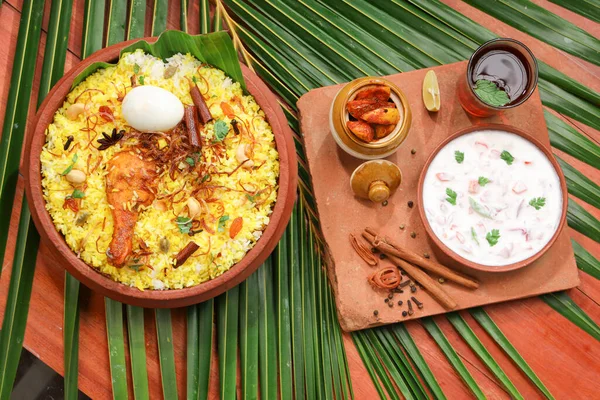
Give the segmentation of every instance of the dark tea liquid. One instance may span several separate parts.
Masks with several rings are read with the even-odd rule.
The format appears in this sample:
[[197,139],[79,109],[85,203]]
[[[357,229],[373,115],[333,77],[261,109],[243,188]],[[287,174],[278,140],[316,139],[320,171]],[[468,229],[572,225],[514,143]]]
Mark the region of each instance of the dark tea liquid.
[[510,100],[509,105],[518,101],[520,97],[526,94],[529,80],[528,71],[523,60],[521,60],[520,55],[501,49],[495,49],[485,53],[475,62],[470,78],[473,88],[477,80],[484,79],[494,82],[498,87],[506,92]]

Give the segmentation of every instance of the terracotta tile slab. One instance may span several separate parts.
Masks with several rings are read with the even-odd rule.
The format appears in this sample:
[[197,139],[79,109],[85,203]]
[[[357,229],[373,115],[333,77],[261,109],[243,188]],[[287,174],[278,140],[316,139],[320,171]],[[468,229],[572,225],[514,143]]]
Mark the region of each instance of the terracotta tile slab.
[[[389,236],[399,244],[420,253],[427,252],[432,253],[416,208],[407,207],[408,200],[416,201],[417,180],[427,157],[439,142],[457,130],[481,123],[502,123],[516,126],[536,137],[549,147],[549,140],[539,95],[536,91],[526,103],[499,116],[485,119],[476,119],[467,115],[456,100],[455,90],[458,77],[465,73],[466,61],[434,68],[440,84],[442,110],[431,115],[423,108],[421,97],[421,84],[427,69],[389,76],[407,95],[413,114],[412,126],[408,137],[398,151],[387,159],[398,164],[403,173],[403,182],[386,207],[353,198],[349,183],[351,172],[362,162],[348,155],[338,148],[329,132],[329,108],[335,95],[342,85],[333,86],[312,90],[299,100],[300,119],[322,230],[328,246],[330,259],[328,268],[343,329],[352,331],[446,312],[421,289],[414,295],[426,304],[423,310],[417,310],[412,317],[403,318],[400,313],[404,307],[395,306],[391,309],[383,302],[387,292],[375,292],[367,282],[368,275],[373,272],[353,251],[348,240],[349,233],[359,233],[367,226],[371,226],[381,233]],[[457,301],[459,309],[506,301],[574,287],[580,283],[567,229],[565,229],[553,247],[536,263],[517,271],[499,274],[482,273],[472,274],[480,280],[482,286],[475,292],[448,283],[444,284],[445,289]],[[406,291],[393,299],[406,301],[410,295]],[[409,236],[412,231],[418,233],[415,240]],[[398,229],[400,224],[406,224],[405,230]],[[374,309],[380,311],[377,318],[373,314]],[[410,155],[413,148],[417,150],[416,155]]]

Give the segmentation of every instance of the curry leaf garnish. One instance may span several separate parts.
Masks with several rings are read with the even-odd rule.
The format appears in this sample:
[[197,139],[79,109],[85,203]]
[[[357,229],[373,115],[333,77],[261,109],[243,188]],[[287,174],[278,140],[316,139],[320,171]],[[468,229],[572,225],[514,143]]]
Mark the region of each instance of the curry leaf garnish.
[[144,85],[144,76],[142,75],[138,77],[138,81],[140,85]]
[[219,219],[218,224],[217,232],[223,232],[225,227],[226,222],[229,220],[229,216],[228,215],[224,215]]
[[537,197],[539,198],[534,198],[530,200],[529,204],[537,210],[540,210],[544,205],[545,207],[545,201],[546,201],[545,197]]
[[503,106],[509,103],[510,101],[508,94],[503,90],[498,87],[494,82],[485,79],[481,79],[476,81],[475,87],[473,88],[478,97],[484,102],[492,106],[498,107]]
[[199,183],[203,183],[209,180],[210,178],[210,174],[205,174],[202,178],[201,182]]
[[70,196],[72,198],[80,199],[85,197],[85,193],[82,191],[76,188]]
[[176,220],[176,223],[181,233],[185,234],[189,234],[192,226],[192,219],[186,217],[178,216]]
[[254,203],[257,196],[258,195],[254,195],[246,194],[246,198],[250,201]]
[[446,199],[450,204],[455,205],[456,205],[457,193],[451,189],[450,188],[446,188],[446,195],[448,196]]
[[492,217],[488,210],[474,199],[471,197],[469,197],[469,201],[470,205],[473,210],[474,211],[480,215],[486,218],[492,219]]
[[135,65],[134,63],[133,70],[134,74],[138,74],[140,70],[140,66],[136,63]]
[[509,165],[512,165],[514,158],[508,151],[505,150],[501,152],[500,158],[503,160]]
[[68,174],[73,168],[78,159],[78,155],[77,153],[73,155],[72,162],[61,174],[61,176],[64,176]]
[[479,185],[483,187],[484,186],[491,181],[488,178],[481,176],[478,179],[478,181]]
[[228,125],[225,121],[221,120],[217,120],[214,124],[214,141],[216,142],[220,142],[224,140],[227,135],[229,131],[229,129]]
[[455,150],[455,159],[460,165],[464,160],[464,152],[461,152],[457,150],[456,152]]
[[193,167],[194,165],[195,167],[195,162],[194,158],[190,157],[187,157],[185,160],[186,163]]
[[477,235],[473,227],[471,227],[471,236],[473,240],[478,244],[476,245],[479,245],[479,241],[478,240]]
[[500,238],[500,233],[498,229],[492,229],[491,231],[487,233],[486,238],[486,239],[491,247],[495,246]]

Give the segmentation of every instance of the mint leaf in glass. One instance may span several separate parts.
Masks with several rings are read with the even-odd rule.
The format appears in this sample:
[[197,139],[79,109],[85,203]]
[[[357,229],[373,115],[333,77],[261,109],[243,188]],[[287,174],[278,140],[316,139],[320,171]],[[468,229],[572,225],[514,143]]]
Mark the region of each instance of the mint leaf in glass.
[[504,106],[510,102],[508,95],[505,91],[499,88],[494,82],[485,79],[481,79],[476,81],[476,83],[473,89],[479,98],[484,102],[489,105],[496,107]]

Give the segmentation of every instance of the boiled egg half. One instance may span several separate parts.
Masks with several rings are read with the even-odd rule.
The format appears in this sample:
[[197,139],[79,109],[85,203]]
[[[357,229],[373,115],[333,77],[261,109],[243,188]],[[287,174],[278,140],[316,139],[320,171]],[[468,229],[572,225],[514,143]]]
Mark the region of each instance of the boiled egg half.
[[124,98],[122,104],[122,115],[129,125],[135,129],[142,132],[157,131],[165,132],[173,128],[182,120],[184,113],[184,107],[179,98],[169,91],[159,87],[148,85],[134,87]]

